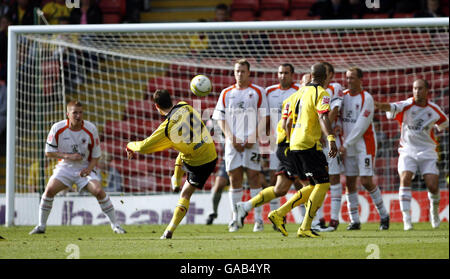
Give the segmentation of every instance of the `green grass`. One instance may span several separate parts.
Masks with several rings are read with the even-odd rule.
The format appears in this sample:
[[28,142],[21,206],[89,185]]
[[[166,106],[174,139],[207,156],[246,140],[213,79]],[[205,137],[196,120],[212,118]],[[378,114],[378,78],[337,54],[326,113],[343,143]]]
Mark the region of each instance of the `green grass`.
[[161,225],[146,225],[124,226],[128,233],[124,235],[115,235],[108,226],[49,226],[45,235],[27,235],[33,227],[0,227],[0,251],[0,259],[66,259],[74,250],[66,252],[66,248],[72,243],[78,246],[80,259],[243,259],[365,259],[371,255],[376,256],[377,251],[368,249],[376,244],[380,259],[449,259],[449,223],[442,223],[439,229],[432,229],[429,223],[416,223],[413,231],[403,231],[403,224],[393,223],[389,231],[377,231],[378,224],[362,224],[362,231],[345,231],[346,224],[341,224],[336,232],[323,233],[319,239],[301,239],[296,237],[297,224],[287,224],[289,236],[284,238],[280,233],[273,231],[271,225],[265,225],[265,232],[252,233],[252,225],[246,224],[243,229],[235,233],[228,233],[226,225],[180,225],[171,240],[159,240],[165,226]]

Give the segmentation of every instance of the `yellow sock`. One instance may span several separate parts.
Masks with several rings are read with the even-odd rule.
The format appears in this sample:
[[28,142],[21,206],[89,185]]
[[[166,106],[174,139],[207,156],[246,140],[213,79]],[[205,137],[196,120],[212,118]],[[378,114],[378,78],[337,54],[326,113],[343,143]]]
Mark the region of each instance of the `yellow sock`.
[[170,223],[167,227],[166,230],[173,232],[179,224],[184,217],[189,208],[189,200],[188,200],[184,198],[180,198],[174,212],[172,219]]
[[181,180],[185,172],[182,167],[183,164],[182,161],[180,154],[176,159],[174,171],[174,176],[176,179],[177,186],[181,186]]
[[325,198],[327,192],[330,186],[330,183],[325,183],[321,184],[317,184],[311,194],[306,205],[306,211],[301,227],[302,230],[310,230],[312,221],[316,215],[316,211],[321,207]]
[[276,198],[276,196],[274,192],[274,186],[271,186],[266,188],[261,191],[249,201],[251,202],[253,208],[260,206],[266,203],[267,203],[275,198]]
[[294,208],[297,206],[306,202],[310,196],[310,195],[314,188],[315,187],[311,185],[307,185],[309,186],[304,187],[298,191],[285,203],[278,209],[277,210],[278,215],[282,217],[286,216],[288,212],[289,212]]

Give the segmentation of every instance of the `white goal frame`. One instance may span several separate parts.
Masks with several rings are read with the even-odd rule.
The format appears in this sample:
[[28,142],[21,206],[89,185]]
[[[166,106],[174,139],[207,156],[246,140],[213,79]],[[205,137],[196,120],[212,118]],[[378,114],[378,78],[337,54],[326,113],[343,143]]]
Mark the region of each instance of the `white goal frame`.
[[25,26],[9,26],[8,46],[7,119],[7,152],[6,175],[6,218],[5,226],[14,226],[14,202],[16,181],[15,180],[16,167],[15,163],[16,126],[15,128],[16,114],[16,62],[17,58],[16,51],[17,41],[18,35],[28,33],[69,33],[76,32],[80,33],[87,32],[164,32],[187,31],[235,31],[243,29],[248,30],[276,30],[329,29],[356,28],[360,29],[369,28],[406,27],[449,26],[449,18],[405,18],[401,19],[365,19],[361,20],[293,21],[242,22],[204,23],[180,23],[134,24],[90,25]]

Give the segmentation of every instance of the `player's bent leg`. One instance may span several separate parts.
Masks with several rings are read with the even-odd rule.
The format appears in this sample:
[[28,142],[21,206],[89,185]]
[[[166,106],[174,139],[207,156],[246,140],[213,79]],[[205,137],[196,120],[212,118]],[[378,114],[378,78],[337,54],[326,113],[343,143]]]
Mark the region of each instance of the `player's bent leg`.
[[169,224],[166,228],[164,233],[161,237],[161,239],[168,239],[172,238],[173,233],[182,220],[185,216],[189,208],[190,203],[190,199],[193,193],[195,192],[196,188],[186,181],[184,185],[179,199],[173,215],[171,220]]
[[310,185],[303,188],[298,191],[285,203],[278,209],[270,212],[268,218],[273,224],[284,236],[288,235],[284,225],[285,221],[284,220],[287,213],[297,206],[306,202],[314,188],[314,186]]
[[57,193],[67,188],[62,182],[55,178],[51,178],[47,185],[43,195],[42,195],[39,207],[39,219],[38,224],[33,230],[29,232],[30,235],[35,234],[41,234],[45,233],[47,220],[52,208],[54,197]]
[[306,187],[305,187],[298,191],[287,201],[278,209],[276,210],[280,216],[284,217],[289,212],[294,208],[300,205],[301,204],[303,204],[309,199],[310,195],[314,189],[314,186],[310,185]]
[[315,216],[317,211],[322,205],[325,198],[327,192],[330,186],[330,182],[326,182],[324,183],[316,184],[316,185],[310,196],[306,205],[306,210],[305,217],[303,220],[301,227],[300,227],[302,231],[306,231],[311,230],[311,224]]
[[121,234],[127,233],[116,221],[115,210],[110,198],[109,195],[106,194],[98,180],[90,180],[86,186],[86,190],[92,194],[97,199],[101,209],[103,213],[107,216],[110,223],[112,229],[114,233]]

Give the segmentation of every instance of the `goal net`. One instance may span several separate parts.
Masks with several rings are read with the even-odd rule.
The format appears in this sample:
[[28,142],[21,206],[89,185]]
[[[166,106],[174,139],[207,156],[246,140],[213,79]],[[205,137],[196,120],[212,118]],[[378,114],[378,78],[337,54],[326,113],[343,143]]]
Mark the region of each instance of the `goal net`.
[[[47,134],[53,123],[66,118],[65,103],[75,99],[84,103],[84,119],[94,122],[98,128],[104,153],[101,166],[104,184],[108,192],[134,195],[170,192],[170,181],[177,152],[171,150],[140,156],[134,160],[127,160],[125,150],[126,143],[135,140],[142,140],[151,134],[163,119],[149,99],[150,94],[161,87],[170,90],[176,101],[187,101],[200,111],[217,143],[220,138],[217,125],[210,120],[221,90],[234,83],[233,64],[237,58],[246,58],[250,63],[253,83],[265,87],[278,83],[277,68],[282,63],[291,63],[295,68],[297,82],[317,61],[328,61],[334,65],[336,73],[334,80],[346,87],[345,72],[349,67],[358,66],[364,71],[363,86],[377,101],[390,102],[401,100],[412,96],[412,83],[418,77],[424,78],[431,83],[431,99],[449,115],[449,41],[448,18],[442,19],[412,19],[291,22],[253,22],[166,24],[14,27],[10,29],[14,39],[10,53],[14,54],[9,73],[9,96],[16,96],[10,103],[13,109],[9,118],[8,167],[8,184],[10,195],[42,193],[55,163],[45,158],[44,151]],[[378,138],[378,152],[375,167],[375,182],[384,191],[398,191],[399,177],[397,171],[397,149],[400,129],[395,121],[386,119],[385,114],[377,111],[374,122]],[[435,134],[439,145],[440,188],[448,187],[448,131]],[[189,80],[197,74],[206,74],[213,81],[213,91],[209,96],[201,98],[194,96],[189,89]],[[423,182],[418,175],[413,190],[424,190]],[[211,176],[203,191],[210,191],[215,176]],[[219,157],[222,158],[222,146],[216,143]]]

